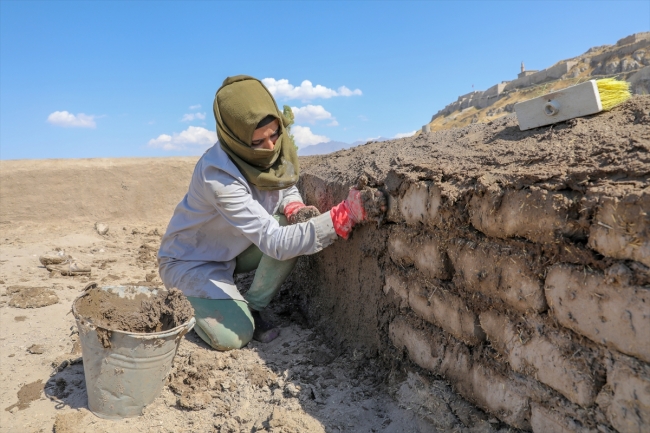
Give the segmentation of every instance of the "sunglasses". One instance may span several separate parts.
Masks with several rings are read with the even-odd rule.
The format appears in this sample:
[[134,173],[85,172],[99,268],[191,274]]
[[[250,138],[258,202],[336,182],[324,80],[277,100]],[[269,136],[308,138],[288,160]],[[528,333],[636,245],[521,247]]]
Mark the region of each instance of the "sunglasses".
[[[274,133],[269,136],[269,138],[274,144],[281,134],[281,128],[278,128]],[[266,141],[266,138],[262,139],[256,140],[251,141],[251,146],[258,146],[262,144]]]

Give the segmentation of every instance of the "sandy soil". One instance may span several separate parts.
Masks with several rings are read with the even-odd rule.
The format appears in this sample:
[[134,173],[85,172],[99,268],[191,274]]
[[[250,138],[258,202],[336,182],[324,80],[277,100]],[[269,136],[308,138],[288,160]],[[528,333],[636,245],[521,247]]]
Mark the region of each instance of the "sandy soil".
[[[355,352],[327,345],[325,337],[306,326],[306,320],[285,301],[287,287],[283,289],[268,316],[281,325],[281,337],[269,344],[252,343],[242,350],[220,353],[210,349],[192,331],[182,340],[170,377],[160,397],[147,407],[141,417],[116,421],[100,419],[88,411],[83,367],[75,322],[70,310],[73,301],[91,280],[103,285],[136,284],[160,285],[155,266],[155,252],[164,226],[138,226],[110,223],[108,235],[100,236],[91,222],[66,224],[59,221],[54,225],[24,223],[12,230],[3,229],[0,254],[0,323],[2,329],[0,363],[0,432],[241,432],[262,431],[285,432],[352,431],[357,432],[460,431],[465,426],[474,426],[474,431],[494,431],[486,416],[456,396],[445,383],[414,375],[393,377],[379,368],[375,361]],[[50,274],[38,260],[39,256],[58,247],[76,259],[93,267],[91,277]],[[414,396],[430,387],[437,390],[427,406]],[[244,289],[253,275],[248,275],[240,283]]]

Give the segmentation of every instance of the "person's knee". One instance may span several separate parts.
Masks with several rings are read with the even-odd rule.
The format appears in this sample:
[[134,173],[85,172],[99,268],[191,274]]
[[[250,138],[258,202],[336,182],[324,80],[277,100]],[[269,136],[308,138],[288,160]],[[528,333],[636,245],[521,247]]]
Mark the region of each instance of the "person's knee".
[[220,351],[226,351],[240,349],[248,344],[251,340],[253,335],[254,329],[252,325],[248,327],[239,327],[238,332],[234,332],[226,327],[220,326],[206,326],[205,322],[201,323],[197,322],[196,327],[197,334],[208,344],[213,348]]
[[254,329],[254,322],[246,302],[234,300],[211,300],[188,297],[195,310],[196,326],[196,332],[205,342],[215,349],[224,351],[242,348],[252,340]]

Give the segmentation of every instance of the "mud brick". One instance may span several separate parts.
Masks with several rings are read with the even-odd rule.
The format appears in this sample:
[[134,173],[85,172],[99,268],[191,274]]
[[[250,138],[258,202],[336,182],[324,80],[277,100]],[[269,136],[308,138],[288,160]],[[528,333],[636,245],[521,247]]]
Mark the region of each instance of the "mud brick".
[[466,305],[461,298],[455,295],[441,289],[434,290],[432,294],[426,297],[418,287],[414,285],[409,292],[409,304],[413,311],[424,319],[448,332],[458,339],[469,345],[476,345],[485,340],[485,335],[479,324],[477,316],[472,312],[467,309]]
[[553,388],[575,403],[583,407],[590,406],[595,400],[598,389],[595,379],[579,358],[572,358],[564,354],[562,350],[545,336],[533,335],[522,340],[515,326],[506,316],[493,311],[489,311],[480,314],[480,323],[493,346],[507,358],[508,362],[514,371],[532,376],[539,381]]
[[389,254],[392,260],[397,263],[408,266],[413,265],[427,277],[434,278],[446,279],[450,278],[448,259],[446,255],[441,249],[438,242],[435,238],[428,238],[413,239],[411,232],[400,230],[394,230],[389,237],[388,246]]
[[468,347],[464,344],[451,342],[445,349],[444,355],[441,360],[440,369],[440,373],[446,377],[451,383],[455,383],[466,378],[470,371],[472,366],[472,357]]
[[410,185],[402,197],[398,201],[398,206],[406,224],[428,223],[431,224],[436,220],[441,200],[441,193],[438,187],[425,183],[419,182]]
[[448,259],[446,255],[439,246],[439,242],[434,238],[428,238],[421,241],[414,249],[414,260],[416,268],[426,276],[432,278],[447,279],[451,277],[448,264]]
[[596,342],[630,355],[638,357],[650,363],[650,291],[646,288],[607,282],[603,274],[599,272],[588,272],[581,267],[562,264],[553,266],[548,272],[545,289],[548,302],[560,324]]
[[[458,358],[452,355],[450,361],[443,360],[443,366],[446,367],[445,374],[452,382],[456,391],[485,410],[492,413],[505,422],[515,427],[530,431],[530,400],[524,387],[515,381],[488,367],[478,364],[474,364],[467,370],[467,364],[461,356],[459,363],[454,361]],[[451,355],[454,351],[449,349],[445,355]]]
[[601,204],[593,220],[589,234],[588,246],[606,256],[621,259],[628,259],[638,261],[650,267],[650,215],[650,191],[641,193],[630,193],[622,198],[608,197],[601,199]]
[[598,396],[598,403],[606,412],[608,420],[616,430],[622,433],[640,433],[648,431],[650,424],[650,365],[641,362],[623,355],[616,355],[613,363],[608,369],[607,384]]
[[531,405],[531,426],[534,433],[599,433],[604,430],[599,430],[596,428],[585,427],[583,423],[577,421],[570,416],[557,408],[552,409],[546,408],[534,402]]
[[461,240],[451,244],[448,250],[449,256],[455,272],[454,281],[467,290],[481,292],[491,297],[500,299],[522,312],[529,310],[540,312],[546,310],[547,306],[543,291],[541,280],[529,269],[524,258],[517,255],[504,255],[496,253],[493,249],[486,248],[487,244],[480,247],[471,242]]
[[389,326],[389,335],[392,342],[399,349],[406,348],[410,359],[418,365],[436,374],[441,374],[452,383],[454,389],[464,397],[513,426],[524,429],[530,429],[530,399],[524,387],[516,381],[480,364],[473,364],[471,355],[467,346],[453,340],[447,341],[442,332],[428,333],[409,324],[405,317],[397,317]]
[[303,174],[301,177],[302,195],[304,199],[305,203],[315,206],[322,212],[327,209],[332,207],[334,203],[330,193],[328,193],[328,186],[326,181],[316,176]]
[[404,307],[408,306],[408,281],[403,277],[397,274],[391,274],[386,277],[383,292],[387,295],[392,291],[400,300],[400,307]]
[[428,333],[420,329],[416,329],[410,325],[404,317],[398,317],[389,324],[389,337],[394,346],[399,349],[406,349],[411,360],[418,365],[436,374],[440,372],[440,364],[444,355],[444,339],[442,332]]
[[470,201],[469,208],[470,219],[473,226],[487,235],[500,238],[521,237],[540,243],[550,243],[555,241],[559,235],[572,236],[581,232],[580,226],[577,220],[576,202],[577,194],[562,192],[552,192],[537,188],[528,189],[500,191],[490,191],[481,196],[475,194]]
[[461,343],[447,345],[440,367],[441,374],[450,381],[457,392],[470,401],[487,411],[492,413],[505,422],[513,426],[526,430],[530,430],[530,398],[526,386],[516,381],[511,377],[505,376],[491,368],[472,361],[472,357],[467,346]]

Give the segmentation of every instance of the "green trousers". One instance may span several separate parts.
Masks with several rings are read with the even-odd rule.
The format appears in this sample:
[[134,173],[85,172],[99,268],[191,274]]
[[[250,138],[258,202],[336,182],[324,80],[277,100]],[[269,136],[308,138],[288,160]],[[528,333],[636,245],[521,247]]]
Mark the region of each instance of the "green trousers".
[[[243,298],[247,301],[187,297],[195,311],[196,324],[194,330],[204,341],[215,349],[224,351],[241,348],[251,341],[255,327],[250,309],[260,311],[268,305],[295,266],[298,257],[284,261],[280,261],[263,254],[257,246],[253,244],[236,258],[235,274],[249,272],[256,269],[255,276],[250,288]],[[283,215],[273,215],[283,227],[289,223]]]

